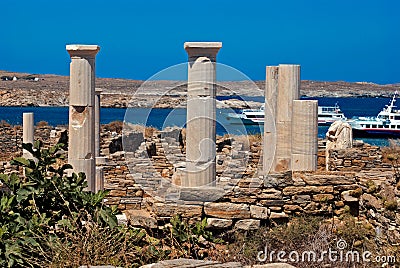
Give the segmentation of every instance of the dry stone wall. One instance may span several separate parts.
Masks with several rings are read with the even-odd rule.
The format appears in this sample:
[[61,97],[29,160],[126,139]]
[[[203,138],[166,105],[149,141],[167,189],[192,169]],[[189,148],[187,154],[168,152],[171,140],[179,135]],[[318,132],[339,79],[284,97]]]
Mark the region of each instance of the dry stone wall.
[[[108,131],[102,131],[101,155],[105,156],[104,161],[96,164],[104,167],[105,179],[104,188],[110,191],[105,204],[118,206],[126,214],[131,225],[144,225],[154,229],[168,221],[171,216],[177,214],[195,220],[206,217],[210,227],[218,229],[234,228],[241,229],[255,229],[264,224],[286,221],[290,216],[305,214],[320,215],[328,217],[343,215],[349,213],[356,216],[365,217],[381,232],[389,232],[392,237],[400,239],[400,191],[400,185],[396,181],[392,167],[383,157],[381,148],[365,144],[351,149],[330,151],[329,171],[325,171],[325,149],[321,147],[319,153],[319,170],[315,172],[291,172],[271,174],[264,176],[259,176],[260,165],[261,141],[256,139],[251,140],[251,146],[246,145],[241,137],[222,137],[217,140],[217,180],[226,182],[230,189],[222,198],[213,202],[186,201],[178,200],[175,192],[168,192],[168,184],[179,183],[179,169],[185,166],[184,135],[176,128],[162,131],[155,131],[149,135],[138,132],[132,135],[127,151],[118,151],[123,148],[114,145],[122,135]],[[40,138],[48,145],[54,144],[65,137],[65,129],[46,127],[36,128],[35,136]],[[1,161],[0,172],[16,172],[15,167],[11,166],[8,161]],[[15,149],[11,143],[2,143],[3,149],[21,155],[21,144]],[[12,141],[14,127],[5,127],[0,130],[3,138],[9,137]],[[151,192],[155,189],[165,190],[165,198],[160,198]],[[109,154],[110,146],[117,152]],[[19,129],[18,135],[22,138],[22,133]],[[246,168],[238,168],[244,164]]]
[[391,163],[383,159],[382,151],[380,147],[362,143],[357,146],[353,148],[344,149],[336,150],[330,150],[328,153],[328,170],[331,171],[354,172],[358,172],[360,176],[367,178],[381,179],[385,179],[392,176],[394,171]]
[[[365,144],[351,149],[330,151],[331,171],[325,171],[325,148],[321,147],[319,153],[319,170],[315,172],[291,172],[271,174],[259,177],[260,164],[261,141],[253,139],[250,147],[236,145],[242,140],[228,137],[217,139],[217,180],[226,181],[231,188],[222,198],[213,202],[206,202],[178,200],[171,191],[164,199],[152,194],[154,189],[166,187],[168,183],[179,183],[179,167],[184,167],[184,147],[177,134],[169,135],[172,129],[161,133],[156,131],[151,137],[144,139],[134,152],[118,152],[110,155],[108,164],[115,170],[107,173],[105,188],[111,190],[107,203],[118,205],[120,209],[124,209],[130,224],[140,226],[147,225],[150,229],[167,223],[172,215],[179,214],[194,221],[206,216],[210,228],[219,229],[256,229],[265,224],[287,221],[291,216],[308,214],[329,217],[340,217],[346,214],[366,218],[383,233],[390,232],[392,237],[400,238],[400,218],[396,212],[400,206],[393,207],[394,203],[400,203],[400,194],[391,165],[383,161],[381,148]],[[237,169],[245,155],[249,158],[245,169]],[[124,171],[118,175],[115,171],[120,169]],[[342,165],[336,165],[341,161]]]
[[[22,156],[22,126],[18,125],[12,126],[6,123],[0,123],[0,161],[7,161],[17,156]],[[66,144],[67,140],[67,136],[66,127],[63,126],[55,127],[44,125],[39,126],[35,126],[35,130],[34,134],[35,140],[41,140],[46,148],[50,146],[50,145],[54,145],[59,142]]]

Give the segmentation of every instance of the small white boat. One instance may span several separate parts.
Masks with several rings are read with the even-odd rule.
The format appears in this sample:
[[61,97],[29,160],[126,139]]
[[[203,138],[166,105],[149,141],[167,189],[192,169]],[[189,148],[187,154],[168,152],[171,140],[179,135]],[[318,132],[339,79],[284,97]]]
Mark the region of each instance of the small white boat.
[[[247,125],[258,124],[264,124],[265,108],[264,104],[258,109],[244,109],[239,112],[241,113],[228,113],[227,119],[231,121],[232,124],[243,124]],[[341,120],[346,120],[345,116],[338,105],[339,104],[335,104],[335,106],[318,106],[318,125],[322,126],[331,124],[336,121]]]
[[397,106],[395,106],[397,91],[396,91],[389,104],[387,105],[379,112],[377,116],[372,116],[370,117],[366,116],[353,118],[353,119],[348,121],[352,127],[353,131],[353,136],[358,137],[383,137],[400,136],[400,110],[396,109]]

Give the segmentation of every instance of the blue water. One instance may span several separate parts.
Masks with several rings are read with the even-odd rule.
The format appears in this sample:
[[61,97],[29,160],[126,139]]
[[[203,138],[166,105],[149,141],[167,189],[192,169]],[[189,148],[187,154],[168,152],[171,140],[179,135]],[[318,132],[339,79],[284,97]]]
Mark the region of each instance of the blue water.
[[[186,120],[186,109],[160,109],[138,108],[130,108],[129,110],[117,108],[101,108],[101,123],[106,124],[118,120],[122,121],[125,120],[132,123],[155,127],[161,129],[167,126],[175,126],[184,127]],[[53,126],[68,124],[68,107],[0,107],[0,119],[12,124],[22,124],[22,113],[27,112],[34,112],[35,123],[42,121],[46,121]],[[390,99],[386,98],[306,98],[318,100],[320,106],[329,106],[338,103],[342,110],[348,118],[355,116],[375,116],[385,105],[389,103]],[[216,127],[217,135],[223,135],[227,133],[234,134],[251,134],[260,133],[263,129],[258,126],[249,126],[233,125],[226,119],[227,113],[232,111],[228,109],[217,109],[217,123]],[[362,139],[367,142],[378,145],[387,145],[387,140],[383,139]],[[328,127],[319,127],[319,137],[324,137]],[[263,97],[244,97],[244,100],[263,101]],[[217,97],[223,99],[226,97]]]

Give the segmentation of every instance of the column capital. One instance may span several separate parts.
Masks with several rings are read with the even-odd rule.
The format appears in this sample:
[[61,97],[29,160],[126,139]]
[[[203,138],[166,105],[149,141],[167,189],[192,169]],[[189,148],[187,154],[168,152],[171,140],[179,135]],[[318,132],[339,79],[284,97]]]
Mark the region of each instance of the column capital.
[[184,44],[184,48],[190,57],[197,57],[204,56],[212,58],[215,58],[218,52],[222,46],[222,42],[185,42]]
[[103,89],[101,88],[95,88],[95,95],[100,95],[103,91]]
[[90,57],[95,57],[98,52],[99,52],[100,48],[100,46],[96,45],[92,45],[74,44],[69,44],[71,45],[66,45],[66,49],[70,56],[71,57],[79,57],[83,58]]

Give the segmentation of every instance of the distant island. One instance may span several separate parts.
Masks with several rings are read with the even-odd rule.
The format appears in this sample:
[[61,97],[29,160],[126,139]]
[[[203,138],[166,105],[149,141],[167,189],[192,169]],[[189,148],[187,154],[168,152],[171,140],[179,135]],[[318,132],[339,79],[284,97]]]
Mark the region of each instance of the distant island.
[[[117,108],[132,107],[152,107],[152,100],[157,100],[155,108],[167,108],[186,107],[186,86],[185,81],[154,81],[146,82],[146,89],[145,94],[135,94],[145,81],[113,78],[96,78],[96,87],[103,90],[101,102],[103,107],[113,107]],[[19,73],[7,71],[0,71],[0,106],[68,106],[69,80],[68,76]],[[390,97],[396,90],[400,89],[400,84],[379,85],[367,82],[357,82],[353,83],[341,81],[330,82],[303,80],[301,84],[301,95],[309,97]],[[230,96],[234,95],[245,96],[262,96],[266,81],[235,81],[231,82],[223,81],[217,87],[217,96]],[[258,104],[253,102],[240,103],[234,100],[224,102],[232,108],[242,108]]]

